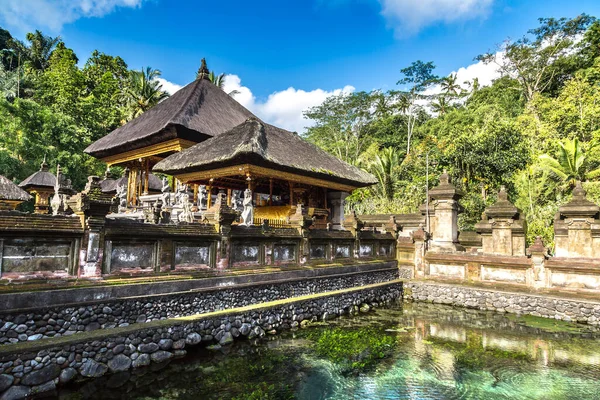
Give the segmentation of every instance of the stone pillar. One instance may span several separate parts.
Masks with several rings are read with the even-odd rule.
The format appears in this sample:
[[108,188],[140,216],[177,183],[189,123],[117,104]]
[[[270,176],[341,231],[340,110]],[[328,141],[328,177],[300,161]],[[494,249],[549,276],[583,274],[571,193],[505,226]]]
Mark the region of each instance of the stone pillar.
[[509,256],[525,256],[526,229],[527,227],[523,216],[522,211],[515,207],[508,199],[507,193],[503,185],[498,194],[498,199],[495,204],[487,208],[482,216],[482,220],[475,225],[475,230],[482,236],[482,252],[486,254],[491,254]]
[[313,222],[312,218],[308,216],[308,211],[302,203],[298,203],[296,207],[296,211],[293,215],[289,217],[289,224],[297,228],[301,236],[298,252],[298,262],[302,265],[306,264],[310,258],[309,251],[310,253],[309,240],[309,229]]
[[578,181],[573,192],[573,197],[571,201],[565,205],[560,207],[558,212],[555,217],[554,225],[555,239],[555,257],[573,257],[600,258],[600,207],[587,199],[585,190]]
[[349,215],[345,216],[343,222],[343,229],[351,232],[354,237],[354,244],[353,248],[354,252],[354,258],[360,258],[360,249],[361,243],[360,232],[364,226],[364,223],[359,219],[353,210]]
[[427,234],[421,225],[417,230],[412,233],[412,237],[414,244],[414,265],[413,278],[420,278],[424,277],[426,273],[425,256],[426,248]]
[[527,254],[531,257],[532,263],[532,269],[530,274],[526,278],[526,284],[535,288],[543,288],[549,286],[548,277],[545,270],[545,261],[548,256],[548,250],[545,246],[540,236],[537,236],[534,244],[527,249]]
[[237,216],[237,212],[227,205],[227,201],[225,193],[221,192],[218,194],[214,205],[207,210],[204,214],[205,217],[210,223],[215,225],[215,228],[220,235],[220,239],[217,243],[216,250],[215,264],[217,269],[224,269],[230,267],[231,255],[231,247],[230,243],[231,227]]
[[330,217],[332,225],[332,230],[342,230],[344,222],[344,216],[345,200],[348,195],[350,195],[346,192],[336,191],[329,191],[327,194],[328,204],[330,207]]
[[110,213],[114,205],[112,196],[101,191],[100,182],[100,177],[96,176],[90,176],[84,190],[76,195],[69,198],[67,201],[68,206],[80,217],[85,230],[81,247],[80,268],[72,272],[78,276],[93,277],[102,275],[102,266],[105,258],[110,258],[110,252],[105,252],[104,230],[106,219],[106,215]]
[[433,234],[433,239],[431,245],[431,250],[436,251],[464,251],[464,249],[458,242],[458,214],[461,210],[458,200],[464,195],[450,182],[450,178],[445,170],[440,177],[440,182],[438,186],[429,191],[431,202],[430,209],[433,208],[435,217],[435,228]]

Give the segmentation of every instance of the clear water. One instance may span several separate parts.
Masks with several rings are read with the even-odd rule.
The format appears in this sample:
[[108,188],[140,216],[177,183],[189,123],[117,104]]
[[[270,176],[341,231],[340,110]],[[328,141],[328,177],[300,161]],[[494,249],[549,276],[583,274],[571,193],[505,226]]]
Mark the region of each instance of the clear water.
[[406,304],[392,309],[379,309],[368,314],[340,319],[297,331],[269,337],[253,342],[241,341],[220,350],[199,349],[169,364],[115,375],[61,389],[59,397],[65,399],[230,399],[462,399],[600,399],[600,334],[591,327],[533,318],[526,318],[427,304]]

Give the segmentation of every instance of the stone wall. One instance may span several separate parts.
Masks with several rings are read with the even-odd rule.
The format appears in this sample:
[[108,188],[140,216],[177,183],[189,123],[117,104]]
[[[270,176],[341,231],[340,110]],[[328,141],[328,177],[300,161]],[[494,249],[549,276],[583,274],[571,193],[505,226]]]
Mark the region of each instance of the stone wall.
[[77,377],[90,378],[100,377],[108,373],[116,373],[167,361],[172,358],[185,355],[187,347],[202,344],[226,345],[238,338],[254,338],[281,330],[305,326],[309,321],[323,320],[383,305],[402,298],[402,282],[393,283],[321,296],[264,307],[258,306],[244,312],[233,310],[210,316],[198,316],[191,321],[175,320],[150,322],[135,329],[131,327],[117,328],[104,338],[95,331],[78,337],[52,339],[44,346],[42,341],[35,347],[27,347],[10,351],[10,347],[18,347],[23,345],[6,346],[0,353],[0,398],[13,399],[39,393],[52,393],[58,384],[65,384]]
[[286,282],[252,285],[243,285],[226,289],[221,288],[173,294],[166,294],[140,297],[116,299],[108,301],[81,303],[75,305],[44,308],[26,312],[0,313],[0,345],[44,339],[54,337],[67,336],[82,332],[128,326],[128,325],[240,307],[271,301],[390,281],[398,278],[398,268],[389,268],[384,270],[355,273],[337,276],[295,280]]
[[405,284],[404,298],[407,300],[436,303],[492,311],[529,315],[567,321],[572,321],[596,325],[600,325],[600,302],[581,300],[574,300],[545,295],[540,295],[503,291],[437,283],[419,282],[410,282]]

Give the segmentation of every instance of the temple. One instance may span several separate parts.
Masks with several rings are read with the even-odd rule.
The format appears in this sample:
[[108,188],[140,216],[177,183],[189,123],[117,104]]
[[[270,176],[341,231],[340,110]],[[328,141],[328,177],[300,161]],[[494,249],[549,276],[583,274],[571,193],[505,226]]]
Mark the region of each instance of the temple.
[[[376,179],[371,175],[334,157],[302,139],[299,135],[263,122],[208,79],[208,73],[199,73],[199,78],[147,112],[92,144],[84,151],[112,166],[125,167],[125,176],[117,181],[106,179],[102,182],[104,192],[117,194],[120,198],[119,214],[124,218],[144,220],[148,214],[143,212],[153,207],[162,209],[164,221],[202,221],[204,213],[215,204],[220,193],[224,196],[227,205],[240,213],[239,222],[249,225],[260,225],[266,220],[272,225],[285,225],[296,212],[298,204],[302,205],[316,228],[343,229],[344,198],[355,189],[376,183]],[[241,216],[246,196],[252,208],[252,220],[246,220]],[[169,176],[162,186],[151,170]],[[204,60],[200,72],[208,70]]]

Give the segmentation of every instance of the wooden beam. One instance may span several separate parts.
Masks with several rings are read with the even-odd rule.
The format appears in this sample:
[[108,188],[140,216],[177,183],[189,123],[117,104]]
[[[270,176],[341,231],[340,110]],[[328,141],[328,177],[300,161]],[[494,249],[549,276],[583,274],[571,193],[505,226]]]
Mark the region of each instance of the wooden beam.
[[322,179],[314,178],[297,174],[279,171],[273,169],[246,164],[210,170],[186,173],[175,175],[184,182],[199,181],[214,178],[241,176],[248,176],[249,173],[253,180],[257,177],[275,178],[286,181],[305,184],[320,187],[347,192],[351,192],[357,188],[354,186],[333,182]]
[[142,158],[147,158],[154,164],[159,161],[167,155],[167,153],[179,152],[198,143],[183,139],[177,138],[153,145],[148,146],[133,150],[110,156],[100,159],[105,162],[108,166],[121,164]]

